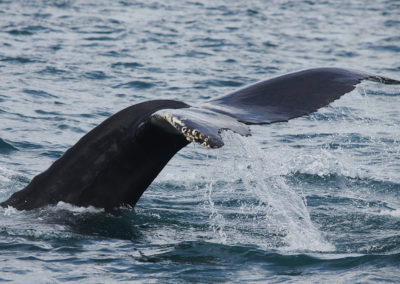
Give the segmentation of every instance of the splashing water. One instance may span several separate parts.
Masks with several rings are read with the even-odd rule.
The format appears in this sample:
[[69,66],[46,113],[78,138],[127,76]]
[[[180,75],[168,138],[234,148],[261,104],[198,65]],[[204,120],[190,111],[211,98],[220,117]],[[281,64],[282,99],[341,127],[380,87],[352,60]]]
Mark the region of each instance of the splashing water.
[[[238,232],[245,241],[246,227],[252,227],[253,232],[258,232],[257,240],[257,245],[289,251],[334,251],[334,246],[325,240],[320,232],[311,221],[306,205],[306,199],[301,193],[290,187],[279,173],[279,161],[263,152],[255,142],[248,138],[244,138],[232,132],[224,132],[223,136],[226,146],[218,152],[218,158],[212,168],[215,169],[212,181],[206,185],[205,206],[210,210],[211,227],[223,243],[239,241]],[[238,179],[221,187],[220,180],[229,176]],[[232,205],[228,207],[226,203],[237,203],[240,213],[233,213],[234,209]],[[229,157],[233,162],[225,162],[222,157]],[[218,184],[218,193],[213,190],[214,184]],[[237,217],[243,221],[232,220],[232,215]],[[223,207],[218,205],[224,203]]]

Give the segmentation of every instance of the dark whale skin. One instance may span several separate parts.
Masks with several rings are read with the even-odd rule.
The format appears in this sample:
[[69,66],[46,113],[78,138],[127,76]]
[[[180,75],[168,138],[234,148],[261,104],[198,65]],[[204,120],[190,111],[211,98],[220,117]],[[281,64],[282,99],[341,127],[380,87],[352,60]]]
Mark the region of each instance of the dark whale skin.
[[91,206],[108,209],[126,205],[134,206],[141,195],[176,152],[189,143],[183,136],[165,131],[154,125],[146,123],[152,113],[162,108],[184,108],[189,106],[184,103],[166,100],[157,100],[137,104],[127,108],[110,117],[84,136],[60,158],[51,165],[47,170],[33,178],[27,187],[15,193],[7,200],[0,204],[4,207],[11,206],[19,210],[28,210],[48,205],[56,204],[61,201],[80,206]]
[[363,80],[369,80],[387,84],[400,84],[399,81],[355,70],[339,68],[317,68],[292,73],[256,83],[224,96],[214,98],[192,107],[182,102],[169,100],[157,100],[140,103],[129,107],[112,116],[84,136],[59,159],[45,171],[33,178],[27,187],[15,193],[7,200],[1,203],[2,207],[11,206],[20,210],[28,210],[48,205],[54,205],[61,201],[79,206],[92,206],[109,210],[122,206],[134,206],[143,193],[171,158],[182,148],[193,141],[210,148],[218,148],[224,145],[220,135],[221,131],[228,129],[245,136],[251,135],[247,125],[256,124],[267,124],[285,121],[311,113],[339,98],[352,90]]

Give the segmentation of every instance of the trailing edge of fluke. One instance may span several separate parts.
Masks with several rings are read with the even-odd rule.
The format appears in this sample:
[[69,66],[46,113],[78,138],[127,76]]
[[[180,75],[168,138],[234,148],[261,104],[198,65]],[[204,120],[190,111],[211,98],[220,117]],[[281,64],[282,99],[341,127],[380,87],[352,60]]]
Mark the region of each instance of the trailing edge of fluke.
[[2,207],[11,206],[20,210],[27,210],[55,204],[61,201],[78,206],[92,206],[109,210],[123,206],[134,206],[143,193],[171,158],[182,148],[191,142],[196,142],[208,148],[218,148],[223,146],[221,131],[228,129],[245,136],[250,135],[249,124],[267,124],[284,121],[309,114],[328,104],[354,89],[362,80],[370,80],[387,84],[400,84],[399,81],[354,70],[335,68],[318,68],[292,73],[256,83],[224,96],[211,99],[194,106],[179,101],[165,100],[146,101],[129,107],[111,116],[84,136],[60,158],[53,163],[47,170],[33,178],[25,188],[15,193],[7,200],[1,203]]

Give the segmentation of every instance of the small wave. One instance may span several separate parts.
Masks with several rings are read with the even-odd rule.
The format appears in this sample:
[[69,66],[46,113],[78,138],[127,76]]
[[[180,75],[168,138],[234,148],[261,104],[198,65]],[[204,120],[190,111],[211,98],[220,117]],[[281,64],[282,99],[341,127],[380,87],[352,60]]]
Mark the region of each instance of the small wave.
[[114,41],[117,39],[113,37],[103,36],[99,36],[97,37],[89,37],[85,38],[85,40],[90,41]]
[[122,67],[130,69],[134,69],[139,67],[143,67],[144,65],[137,62],[116,62],[118,63],[114,63],[110,66],[113,68],[117,68]]
[[37,71],[38,74],[42,74],[57,75],[65,73],[67,73],[67,71],[65,70],[60,69],[55,67],[49,66],[47,66],[47,67],[39,71]]
[[41,149],[44,147],[41,145],[36,143],[25,141],[17,141],[15,142],[12,143],[18,148],[21,149]]
[[386,20],[384,23],[385,26],[388,27],[400,26],[400,20]]
[[148,89],[153,87],[156,85],[153,83],[144,81],[136,80],[135,81],[131,81],[126,83],[118,84],[120,85],[113,86],[113,88],[125,88],[142,89]]
[[400,52],[400,47],[396,45],[376,45],[372,44],[368,46],[368,48],[373,50],[380,51]]
[[61,130],[65,130],[67,129],[73,131],[71,132],[80,133],[86,133],[87,131],[79,127],[67,125],[68,124],[61,124],[56,127],[59,127],[57,128]]
[[25,29],[10,29],[12,30],[8,30],[7,33],[11,35],[18,36],[29,36],[34,34],[30,31]]
[[211,86],[218,87],[238,87],[243,85],[243,82],[239,81],[229,80],[203,80],[205,81],[200,81],[195,83],[195,88],[199,89],[206,88],[207,88]]
[[360,55],[356,52],[348,51],[339,51],[341,52],[337,52],[335,55],[339,57],[350,58],[356,57]]
[[396,97],[400,96],[399,89],[398,87],[386,87],[385,89],[381,90],[373,90],[373,89],[368,91],[368,96],[374,96],[391,97]]
[[7,154],[13,151],[18,151],[18,149],[12,145],[6,142],[2,139],[0,137],[0,154]]
[[386,42],[399,42],[400,40],[400,36],[390,36],[388,37],[387,37],[383,40]]
[[90,71],[92,72],[88,72],[84,73],[84,77],[89,78],[87,79],[98,80],[103,80],[109,78],[108,74],[107,76],[103,71]]
[[234,63],[238,62],[234,59],[230,58],[229,59],[225,59],[224,62],[227,63]]
[[39,32],[44,32],[44,31],[48,32],[52,30],[50,28],[39,25],[32,25],[30,26],[29,26],[17,29],[11,29],[7,31],[6,32],[11,35],[16,36],[30,36],[35,34]]
[[61,151],[48,151],[41,153],[40,156],[49,157],[55,159],[56,159],[60,158],[63,154],[63,152]]
[[24,64],[31,63],[42,62],[42,61],[35,59],[19,56],[15,56],[17,57],[5,57],[1,59],[0,60],[0,61],[13,63],[17,63]]
[[268,48],[273,48],[278,47],[278,44],[276,44],[270,41],[265,41],[264,43],[263,41],[263,46],[264,46]]
[[52,98],[58,98],[57,96],[50,94],[42,90],[25,89],[22,91],[26,94],[27,94],[31,95],[35,97]]
[[[356,255],[342,254],[325,255],[315,254],[311,255],[303,254],[285,254],[279,253],[273,250],[263,250],[255,246],[218,244],[210,242],[195,241],[189,242],[188,241],[166,246],[161,246],[150,254],[141,254],[136,257],[138,261],[146,263],[175,263],[181,266],[185,264],[195,265],[199,267],[209,266],[223,268],[224,266],[236,269],[244,266],[252,269],[253,277],[262,279],[264,283],[266,278],[265,264],[268,266],[268,273],[282,275],[308,275],[308,268],[311,275],[320,269],[332,269],[337,270],[338,268],[349,269],[353,269],[362,266],[375,265],[376,262],[383,263],[392,266],[399,264],[399,254],[381,255],[366,255],[360,254]],[[257,266],[262,264],[262,268]],[[224,262],[220,263],[223,258]],[[229,254],[229,258],[225,257]]]
[[[52,111],[47,111],[39,109],[34,111],[36,112],[35,113],[42,115],[60,116],[62,115],[58,112]],[[57,119],[53,117],[52,119],[56,120]],[[62,118],[58,119],[61,120],[65,120]]]
[[190,50],[185,53],[179,53],[172,56],[175,57],[192,58],[198,58],[202,59],[208,57],[212,55],[211,53],[202,51],[194,50]]

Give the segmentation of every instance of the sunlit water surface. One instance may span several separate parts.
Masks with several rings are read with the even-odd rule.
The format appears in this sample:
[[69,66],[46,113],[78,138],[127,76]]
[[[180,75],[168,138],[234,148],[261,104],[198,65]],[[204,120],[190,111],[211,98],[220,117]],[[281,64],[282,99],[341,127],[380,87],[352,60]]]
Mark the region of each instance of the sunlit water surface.
[[[232,283],[297,282],[332,283],[400,282],[400,87],[365,82],[338,101],[314,114],[285,123],[252,127],[253,137],[244,138],[230,132],[223,133],[226,146],[218,150],[207,150],[198,145],[189,145],[175,156],[146,192],[133,210],[123,208],[119,217],[94,208],[78,208],[65,204],[21,213],[12,208],[0,209],[0,282],[31,283],[109,283],[118,282],[203,283],[226,282]],[[400,2],[392,1],[217,1],[23,1],[0,1],[0,201],[25,186],[31,178],[45,169],[90,129],[120,109],[141,101],[161,98],[181,100],[192,104],[229,92],[252,82],[296,70],[320,66],[349,67],[400,79]]]

